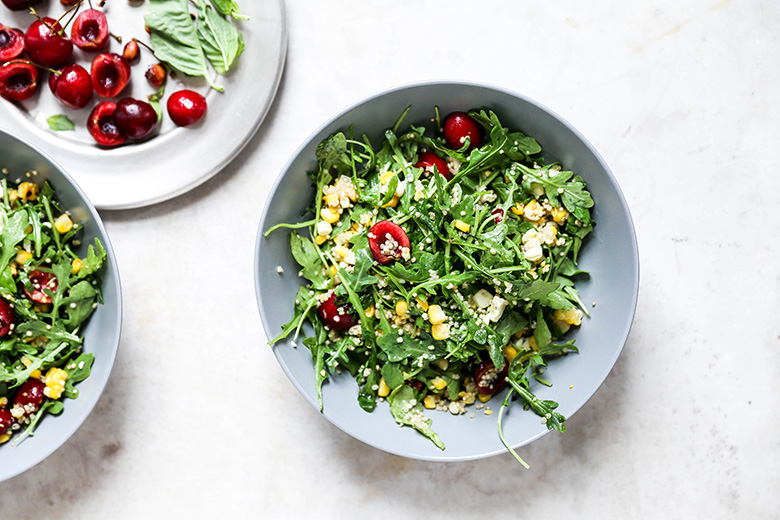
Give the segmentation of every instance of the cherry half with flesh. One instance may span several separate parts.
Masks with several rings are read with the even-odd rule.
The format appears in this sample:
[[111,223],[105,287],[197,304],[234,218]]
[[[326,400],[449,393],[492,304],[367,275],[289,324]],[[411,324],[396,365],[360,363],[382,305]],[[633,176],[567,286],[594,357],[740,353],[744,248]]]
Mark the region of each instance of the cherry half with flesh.
[[37,87],[38,71],[37,67],[27,60],[8,62],[0,65],[0,96],[10,101],[21,101],[32,97],[35,93]]
[[54,292],[57,290],[58,282],[54,274],[37,270],[33,270],[28,276],[33,289],[28,289],[26,285],[23,288],[28,298],[38,303],[52,303],[52,299],[44,289]]
[[[0,297],[0,338],[8,335],[11,330],[11,327],[14,322],[14,314],[13,310],[10,305],[5,299]],[[0,435],[2,434],[1,427],[0,429]]]
[[5,62],[16,58],[21,55],[24,50],[24,33],[18,29],[5,26],[0,23],[0,62]]
[[140,139],[149,134],[158,122],[158,116],[152,105],[146,102],[132,98],[125,98],[116,103],[116,107],[114,117],[120,133],[131,139]]
[[109,147],[121,145],[126,141],[126,137],[120,132],[115,119],[116,103],[105,101],[96,105],[91,112],[87,121],[87,128],[89,132],[98,144]]
[[59,71],[52,72],[48,81],[50,89],[56,98],[66,106],[76,109],[80,109],[85,107],[93,97],[93,88],[91,76],[87,70],[82,66],[78,64],[68,64]]
[[506,378],[508,371],[508,363],[505,363],[502,370],[497,370],[492,362],[486,361],[478,364],[474,370],[474,381],[477,387],[478,392],[484,395],[492,395],[502,390],[506,385]]
[[39,380],[35,379],[28,379],[20,387],[14,401],[14,406],[19,406],[23,408],[26,416],[34,414],[39,409],[44,397],[44,390],[47,386]]
[[31,61],[45,67],[57,67],[65,63],[73,54],[73,43],[63,33],[62,28],[55,18],[45,17],[35,21],[28,27],[24,37],[24,47]]
[[469,141],[469,146],[466,151],[470,151],[474,148],[479,147],[482,143],[482,129],[475,119],[464,112],[453,112],[446,117],[444,121],[443,128],[444,137],[449,147],[456,150],[460,150],[464,145],[467,137]]
[[195,123],[203,117],[207,110],[207,103],[204,96],[192,90],[185,89],[174,92],[169,98],[167,102],[167,111],[170,117],[177,126],[187,126]]
[[14,423],[14,419],[9,410],[5,408],[0,408],[0,437],[7,433]]
[[335,293],[332,293],[329,298],[320,305],[318,311],[319,316],[330,329],[340,331],[346,330],[357,324],[358,320],[350,305],[337,300]]
[[31,6],[40,3],[40,0],[2,0],[2,3],[8,8],[13,11],[19,11],[28,9]]
[[438,172],[444,176],[449,181],[452,177],[452,176],[446,161],[431,151],[426,151],[419,154],[418,162],[415,165],[415,167],[424,169],[429,172],[433,173],[435,165]]
[[94,91],[99,97],[109,98],[118,96],[128,83],[130,79],[130,65],[121,55],[114,53],[100,53],[93,58],[91,65],[91,74]]
[[71,31],[71,39],[74,45],[83,50],[88,51],[101,51],[108,45],[109,39],[109,33],[107,20],[105,14],[101,11],[94,9],[87,9],[79,14],[75,19]]
[[374,259],[380,264],[385,265],[400,259],[408,259],[410,254],[410,241],[404,230],[395,223],[388,221],[379,221],[370,229],[368,234],[370,250]]

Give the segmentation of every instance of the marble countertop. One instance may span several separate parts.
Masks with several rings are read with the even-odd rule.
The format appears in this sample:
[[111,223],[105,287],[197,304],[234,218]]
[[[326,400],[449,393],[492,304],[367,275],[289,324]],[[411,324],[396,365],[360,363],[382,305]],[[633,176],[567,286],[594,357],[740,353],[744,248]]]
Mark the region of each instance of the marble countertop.
[[[226,170],[205,184],[173,200],[143,209],[102,213],[119,261],[125,304],[123,338],[110,382],[99,404],[81,428],[64,446],[36,467],[0,485],[2,518],[250,518],[363,518],[390,515],[401,518],[533,517],[590,518],[774,518],[780,508],[780,317],[780,220],[775,212],[780,199],[780,103],[776,102],[780,73],[780,4],[770,0],[735,0],[559,2],[473,1],[345,0],[318,2],[287,0],[288,50],[285,72],[275,101],[259,132]],[[595,145],[612,169],[631,208],[639,241],[641,273],[639,305],[631,335],[612,373],[592,399],[567,422],[567,434],[549,434],[520,450],[533,467],[526,471],[508,454],[471,462],[427,463],[386,454],[349,437],[326,421],[293,389],[268,347],[256,307],[252,271],[255,234],[269,189],[290,155],[325,119],[356,101],[391,86],[426,79],[463,79],[500,85],[539,100],[572,123]]]

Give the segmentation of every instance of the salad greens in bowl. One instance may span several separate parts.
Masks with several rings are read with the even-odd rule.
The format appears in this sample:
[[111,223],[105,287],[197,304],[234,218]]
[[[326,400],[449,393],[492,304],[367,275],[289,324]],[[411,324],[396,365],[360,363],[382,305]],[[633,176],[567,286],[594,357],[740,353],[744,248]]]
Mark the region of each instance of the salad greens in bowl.
[[86,418],[96,404],[109,377],[118,347],[121,324],[121,295],[117,267],[108,237],[97,212],[81,190],[59,166],[42,152],[11,134],[0,131],[0,481],[13,477],[37,464],[66,442]]
[[400,87],[375,95],[343,111],[309,137],[286,165],[271,194],[258,230],[255,264],[256,295],[265,330],[280,365],[302,395],[335,425],[366,443],[395,454],[423,460],[466,460],[510,451],[526,467],[516,449],[550,431],[566,433],[566,420],[593,395],[610,371],[625,344],[633,318],[638,292],[638,252],[631,216],[614,177],[594,148],[570,125],[539,103],[498,87],[462,82],[432,82]]

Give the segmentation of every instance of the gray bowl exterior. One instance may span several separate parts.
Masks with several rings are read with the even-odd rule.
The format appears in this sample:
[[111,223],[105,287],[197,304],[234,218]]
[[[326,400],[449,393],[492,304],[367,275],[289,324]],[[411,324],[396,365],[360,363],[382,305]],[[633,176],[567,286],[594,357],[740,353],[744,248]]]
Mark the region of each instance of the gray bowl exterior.
[[[391,127],[406,108],[412,106],[401,128],[411,123],[429,126],[436,105],[442,117],[453,111],[486,108],[495,110],[504,126],[520,130],[540,141],[547,159],[555,159],[584,178],[596,202],[593,217],[598,224],[582,251],[579,266],[590,273],[590,277],[576,283],[585,304],[597,303],[574,336],[580,352],[553,360],[544,375],[554,386],[531,385],[538,398],[558,401],[560,413],[569,418],[594,394],[612,369],[629,335],[638,298],[639,270],[637,241],[629,210],[614,176],[598,153],[576,129],[544,106],[517,93],[489,85],[448,81],[401,86],[378,94],[346,109],[310,136],[285,166],[271,193],[258,229],[255,264],[255,283],[259,308],[268,339],[275,337],[292,317],[293,298],[303,280],[296,275],[299,269],[290,252],[288,230],[279,230],[264,238],[264,232],[275,223],[305,221],[301,213],[314,193],[306,172],[316,170],[315,149],[321,140],[338,131],[347,132],[351,124],[358,136],[366,133],[374,145],[380,144],[384,130]],[[497,411],[504,395],[494,397],[487,404],[495,413],[489,416],[471,406],[474,416],[425,411],[447,448],[442,452],[416,431],[396,425],[385,403],[380,403],[373,413],[362,412],[357,403],[357,384],[347,372],[324,384],[324,416],[339,428],[367,444],[398,455],[416,459],[444,461],[476,459],[506,452],[497,434]],[[272,346],[279,363],[300,393],[316,408],[313,363],[308,349],[301,345],[295,349],[288,340]],[[505,414],[503,428],[506,439],[513,447],[521,447],[549,432],[538,417],[515,402]],[[277,274],[277,266],[284,267],[284,275]]]
[[41,185],[45,179],[53,186],[62,208],[70,210],[74,220],[84,225],[81,255],[85,255],[87,247],[97,236],[105,247],[108,260],[102,272],[102,292],[104,303],[97,308],[84,330],[84,351],[93,353],[95,358],[90,377],[77,385],[79,396],[76,400],[64,399],[64,411],[58,416],[44,416],[33,436],[25,439],[16,446],[12,446],[13,439],[0,447],[0,482],[15,476],[39,463],[65,443],[84,421],[96,404],[107,382],[114,363],[120,338],[122,313],[120,281],[114,253],[107,234],[97,212],[81,190],[68,175],[51,159],[38,149],[23,142],[13,135],[0,131],[0,166],[9,169],[9,179],[25,178],[26,171],[37,170],[38,175],[30,179]]

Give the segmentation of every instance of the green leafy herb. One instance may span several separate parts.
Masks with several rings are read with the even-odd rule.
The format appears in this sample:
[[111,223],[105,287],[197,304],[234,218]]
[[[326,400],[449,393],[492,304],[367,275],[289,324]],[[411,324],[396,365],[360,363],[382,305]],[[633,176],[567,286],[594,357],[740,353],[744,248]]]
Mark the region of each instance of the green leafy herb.
[[46,121],[48,125],[52,130],[59,131],[64,131],[75,130],[75,125],[66,115],[58,114],[48,117]]
[[198,0],[198,12],[197,33],[206,57],[218,73],[223,74],[229,71],[235,61],[245,48],[243,37],[236,27],[206,4],[204,0]]

